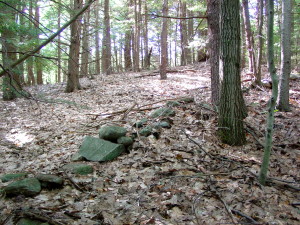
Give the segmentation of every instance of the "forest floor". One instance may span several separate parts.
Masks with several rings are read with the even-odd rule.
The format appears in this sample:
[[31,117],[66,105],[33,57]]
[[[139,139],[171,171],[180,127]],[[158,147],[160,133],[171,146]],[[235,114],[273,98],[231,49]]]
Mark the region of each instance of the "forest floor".
[[[264,88],[247,89],[244,94],[249,116],[244,120],[247,131],[247,145],[234,147],[221,143],[216,135],[217,127],[217,114],[209,108],[210,90],[209,67],[205,62],[194,66],[177,68],[179,73],[170,73],[167,80],[161,81],[158,76],[140,76],[147,73],[126,73],[107,76],[98,75],[92,80],[85,78],[80,80],[85,89],[72,93],[64,93],[65,84],[44,85],[27,88],[31,93],[42,101],[36,101],[20,98],[14,101],[0,102],[0,174],[27,172],[34,175],[40,173],[55,174],[59,176],[66,176],[61,167],[70,162],[73,154],[77,152],[85,136],[89,135],[97,137],[99,127],[107,123],[120,125],[135,133],[134,123],[142,118],[147,118],[152,109],[165,105],[168,99],[174,99],[187,96],[194,97],[195,101],[174,108],[176,112],[171,129],[162,129],[158,140],[153,136],[136,138],[133,149],[112,161],[106,162],[83,162],[93,166],[94,174],[84,176],[69,174],[73,182],[66,181],[63,189],[42,192],[35,197],[29,198],[20,196],[0,199],[0,224],[6,224],[18,210],[29,208],[52,219],[53,224],[93,225],[98,224],[188,224],[290,224],[300,224],[300,138],[300,80],[291,81],[291,112],[275,112],[274,146],[272,151],[269,175],[276,180],[266,186],[261,186],[257,180],[263,154],[263,147],[267,113],[267,102],[270,96],[270,89]],[[135,104],[139,106],[147,106],[148,110],[132,111],[123,119],[124,113],[112,113],[130,108]],[[248,87],[251,82],[244,81],[243,86]],[[242,80],[251,78],[244,74]],[[8,184],[0,182],[0,188]]]

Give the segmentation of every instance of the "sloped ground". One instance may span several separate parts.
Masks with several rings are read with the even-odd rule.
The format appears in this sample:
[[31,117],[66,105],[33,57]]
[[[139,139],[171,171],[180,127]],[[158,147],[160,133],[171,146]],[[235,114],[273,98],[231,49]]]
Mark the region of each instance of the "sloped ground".
[[[64,85],[46,85],[30,88],[31,93],[44,100],[38,102],[21,99],[11,102],[0,102],[1,117],[0,126],[0,166],[0,174],[22,172],[26,171],[33,174],[48,173],[66,176],[61,167],[69,162],[72,155],[78,150],[83,138],[87,135],[97,136],[97,131],[102,124],[111,123],[122,125],[130,131],[135,132],[133,125],[136,121],[149,115],[151,109],[164,105],[167,101],[160,101],[186,96],[193,96],[196,101],[175,108],[176,112],[172,128],[162,130],[158,140],[152,136],[147,138],[141,137],[137,139],[132,150],[113,161],[104,163],[86,162],[95,168],[94,174],[87,176],[68,175],[74,183],[67,180],[63,190],[45,191],[33,198],[18,197],[0,200],[0,224],[10,224],[17,210],[31,208],[35,215],[52,218],[54,224],[200,224],[241,224],[258,222],[258,224],[299,224],[300,218],[299,203],[300,163],[299,118],[300,96],[299,80],[292,83],[291,95],[292,111],[287,113],[276,112],[276,121],[274,137],[274,146],[271,158],[270,176],[280,180],[265,187],[259,185],[255,176],[259,171],[264,148],[257,141],[263,143],[267,112],[267,103],[270,91],[264,88],[247,90],[244,95],[249,111],[249,117],[245,120],[247,129],[253,134],[247,134],[247,146],[233,147],[220,143],[215,134],[217,129],[217,118],[215,113],[207,109],[210,95],[209,86],[209,67],[204,63],[192,68],[179,68],[182,72],[169,74],[168,80],[162,82],[158,76],[147,76],[136,78],[142,74],[121,74],[109,76],[97,76],[95,80],[82,79],[81,82],[86,89],[70,94],[63,93]],[[131,108],[136,102],[137,106],[143,106],[149,110],[132,111],[123,119],[124,113],[110,114],[118,111]],[[53,99],[54,103],[47,103],[46,99]],[[74,182],[81,188],[75,187]]]

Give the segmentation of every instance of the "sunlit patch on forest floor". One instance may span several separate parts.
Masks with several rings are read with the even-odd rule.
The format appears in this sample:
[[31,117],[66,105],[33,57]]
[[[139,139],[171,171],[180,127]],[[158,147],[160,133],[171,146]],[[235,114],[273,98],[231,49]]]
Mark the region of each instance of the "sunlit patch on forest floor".
[[[132,150],[111,162],[100,163],[94,162],[84,162],[93,166],[95,171],[92,175],[82,176],[70,175],[73,181],[85,191],[80,191],[70,182],[66,181],[64,189],[43,192],[34,198],[17,197],[8,199],[2,198],[0,204],[0,223],[14,214],[16,209],[27,207],[32,208],[37,212],[42,213],[63,224],[234,224],[252,223],[256,221],[260,224],[299,224],[300,216],[299,205],[300,173],[300,142],[299,138],[300,80],[291,81],[291,112],[275,112],[274,147],[272,153],[269,175],[279,181],[264,187],[259,184],[256,177],[259,171],[263,153],[264,133],[267,115],[267,102],[270,96],[270,90],[265,88],[248,89],[251,82],[244,82],[245,90],[244,95],[249,112],[244,124],[247,129],[247,145],[238,147],[233,147],[220,143],[216,135],[217,127],[217,115],[209,105],[210,93],[209,67],[205,62],[193,67],[178,67],[179,73],[170,73],[166,81],[159,80],[159,76],[141,76],[150,72],[116,74],[108,76],[97,76],[92,81],[87,78],[80,79],[84,89],[73,93],[64,93],[65,84],[45,85],[27,88],[39,101],[29,100],[20,98],[12,102],[0,102],[1,117],[0,124],[0,174],[27,172],[32,174],[47,173],[65,176],[61,168],[71,160],[71,156],[78,150],[85,136],[90,135],[96,137],[100,126],[109,123],[117,124],[125,127],[132,132],[136,131],[133,123],[148,116],[152,109],[165,105],[167,100],[188,96],[194,97],[195,102],[185,104],[175,108],[176,115],[173,119],[172,129],[161,129],[159,140],[152,136],[137,138]],[[137,106],[147,106],[148,110],[132,111],[122,120],[124,113],[113,113],[131,108],[136,102]],[[249,79],[244,75],[243,80]],[[1,187],[7,184],[0,183]]]

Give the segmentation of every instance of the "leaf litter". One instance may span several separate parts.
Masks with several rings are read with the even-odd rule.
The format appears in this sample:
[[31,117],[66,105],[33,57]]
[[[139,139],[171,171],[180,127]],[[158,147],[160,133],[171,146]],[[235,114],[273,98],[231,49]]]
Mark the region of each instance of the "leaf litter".
[[[205,224],[299,224],[300,219],[299,170],[300,166],[299,113],[300,102],[299,81],[291,81],[292,112],[275,112],[274,145],[272,153],[269,174],[275,180],[267,186],[261,186],[257,180],[263,153],[264,134],[266,119],[267,103],[271,90],[264,88],[250,88],[250,83],[242,83],[245,87],[244,96],[249,111],[245,123],[247,130],[247,142],[245,146],[233,147],[221,143],[216,136],[217,126],[217,115],[209,104],[210,92],[209,66],[204,63],[190,67],[181,67],[178,73],[171,73],[165,81],[160,80],[158,76],[141,76],[141,73],[126,73],[107,76],[98,75],[93,81],[82,77],[81,82],[84,89],[73,93],[64,93],[64,84],[51,84],[32,87],[27,89],[41,101],[18,99],[12,102],[1,102],[0,150],[1,154],[0,165],[0,174],[27,172],[32,174],[45,173],[69,177],[63,189],[42,192],[34,198],[19,196],[12,198],[0,198],[0,224],[8,224],[20,209],[29,209],[42,216],[51,224]],[[113,161],[101,163],[95,162],[86,162],[94,167],[94,173],[86,176],[64,174],[62,167],[71,161],[72,155],[77,152],[86,135],[97,136],[98,130],[104,123],[117,124],[125,127],[131,132],[136,132],[135,123],[143,118],[155,121],[148,116],[153,109],[164,106],[168,99],[176,99],[187,96],[193,97],[196,101],[175,107],[176,115],[172,120],[172,127],[168,129],[161,129],[159,138],[138,136],[131,150]],[[7,184],[0,183],[1,188]]]

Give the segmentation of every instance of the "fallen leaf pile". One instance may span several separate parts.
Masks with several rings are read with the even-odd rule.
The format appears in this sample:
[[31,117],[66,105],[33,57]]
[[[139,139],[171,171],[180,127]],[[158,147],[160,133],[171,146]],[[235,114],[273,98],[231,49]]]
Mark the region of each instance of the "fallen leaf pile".
[[[35,215],[42,215],[51,224],[93,225],[98,224],[209,224],[299,224],[300,218],[300,173],[300,142],[299,138],[300,120],[299,109],[300,105],[299,80],[291,81],[291,112],[275,112],[274,141],[269,172],[272,182],[262,187],[257,180],[262,158],[267,112],[267,103],[270,97],[270,90],[265,88],[247,88],[248,83],[242,83],[246,87],[244,97],[249,111],[245,123],[247,134],[247,145],[238,147],[233,147],[221,143],[216,135],[217,127],[217,114],[209,103],[210,95],[209,67],[204,62],[192,68],[182,67],[178,73],[168,74],[168,79],[163,81],[157,76],[141,76],[141,73],[126,73],[107,76],[99,75],[95,79],[81,78],[83,89],[74,93],[64,93],[65,84],[49,84],[27,88],[37,101],[23,98],[7,102],[1,101],[0,139],[0,174],[23,172],[55,174],[66,179],[63,189],[41,192],[38,196],[31,198],[19,196],[11,198],[0,198],[0,224],[5,224],[17,215],[18,210],[30,210]],[[124,127],[131,132],[136,132],[135,123],[143,118],[152,119],[148,116],[153,110],[164,106],[168,100],[177,99],[183,97],[193,97],[196,101],[175,107],[176,116],[172,118],[172,127],[168,129],[161,129],[159,138],[138,136],[131,150],[123,154],[113,161],[101,163],[97,162],[84,162],[94,167],[94,174],[82,176],[64,173],[61,168],[71,161],[72,155],[77,152],[85,136],[89,135],[97,137],[98,129],[105,124],[116,124]],[[0,187],[7,185],[0,182]]]

